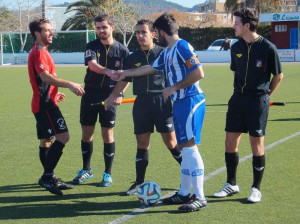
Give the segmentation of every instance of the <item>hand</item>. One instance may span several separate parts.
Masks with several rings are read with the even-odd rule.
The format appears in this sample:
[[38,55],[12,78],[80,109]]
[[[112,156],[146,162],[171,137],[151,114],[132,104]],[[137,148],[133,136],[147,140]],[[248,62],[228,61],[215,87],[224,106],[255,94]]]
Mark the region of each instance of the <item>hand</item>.
[[108,110],[109,106],[116,105],[120,105],[122,102],[122,97],[120,96],[114,96],[111,94],[104,102],[104,106],[105,110]]
[[109,69],[105,69],[105,74],[110,77],[110,78],[114,80],[115,79],[119,76],[118,75],[116,71],[114,70]]
[[69,88],[72,92],[78,96],[81,96],[85,94],[85,92],[83,88],[82,89],[83,84],[81,84],[70,82],[69,85],[70,85]]
[[118,70],[118,72],[117,70],[115,74],[117,75],[115,77],[111,77],[111,79],[115,81],[119,81],[123,80],[126,76],[126,70]]
[[170,86],[172,87],[168,87],[163,90],[163,95],[165,99],[166,99],[173,94],[176,90],[174,87],[175,86]]
[[57,102],[64,102],[65,101],[65,97],[66,97],[64,93],[58,92],[57,95]]

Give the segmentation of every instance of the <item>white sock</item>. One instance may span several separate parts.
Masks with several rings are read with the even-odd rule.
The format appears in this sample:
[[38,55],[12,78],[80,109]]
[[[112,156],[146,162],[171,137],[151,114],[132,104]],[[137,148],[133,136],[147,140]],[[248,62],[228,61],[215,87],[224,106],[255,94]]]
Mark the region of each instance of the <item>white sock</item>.
[[205,198],[204,193],[204,164],[201,156],[196,145],[195,146],[183,148],[182,153],[186,152],[185,157],[183,157],[182,163],[185,159],[185,163],[186,165],[187,163],[190,176],[191,183],[193,188],[193,193],[198,197],[201,199]]
[[191,182],[191,178],[189,168],[188,160],[187,158],[188,150],[187,150],[184,148],[183,147],[181,155],[182,153],[181,171],[181,184],[179,194],[184,196],[188,195],[191,191],[192,184]]

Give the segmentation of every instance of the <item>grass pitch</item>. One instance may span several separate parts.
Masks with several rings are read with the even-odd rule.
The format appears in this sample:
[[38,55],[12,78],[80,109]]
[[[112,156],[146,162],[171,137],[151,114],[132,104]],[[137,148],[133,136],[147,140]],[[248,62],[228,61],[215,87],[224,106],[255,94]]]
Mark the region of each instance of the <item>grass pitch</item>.
[[[222,199],[215,199],[210,196],[222,187],[226,178],[226,171],[211,175],[215,171],[225,166],[224,161],[225,117],[228,100],[233,90],[233,76],[228,65],[218,66],[204,66],[205,77],[201,84],[206,96],[207,109],[202,134],[202,144],[198,147],[205,163],[205,175],[210,177],[205,183],[205,193],[208,200],[208,207],[202,211],[186,214],[177,214],[177,206],[156,206],[142,212],[136,209],[141,207],[136,196],[122,197],[118,195],[127,189],[135,179],[135,163],[136,145],[131,112],[132,104],[119,105],[115,130],[116,154],[112,172],[114,183],[110,188],[98,188],[104,167],[103,146],[99,125],[97,125],[94,141],[94,152],[91,165],[96,176],[71,190],[65,191],[63,196],[55,196],[41,188],[37,182],[43,171],[38,156],[38,141],[36,136],[35,121],[30,108],[32,93],[26,67],[0,67],[1,98],[0,103],[0,159],[1,165],[0,188],[0,223],[115,223],[120,219],[127,223],[292,223],[299,223],[300,217],[300,162],[300,134],[300,112],[299,77],[300,64],[283,64],[284,78],[282,84],[270,100],[285,102],[287,106],[270,108],[265,144],[269,148],[266,152],[266,169],[261,188],[263,196],[262,202],[257,204],[247,204],[246,199],[249,194],[252,181],[252,160],[248,159],[238,165],[237,179],[241,192],[234,196]],[[71,181],[82,166],[80,143],[81,131],[79,120],[80,97],[76,96],[66,89],[59,89],[67,95],[66,101],[59,104],[68,126],[71,138],[56,169],[56,175],[66,181]],[[157,182],[162,189],[162,193],[166,194],[179,188],[180,180],[180,172],[179,167],[162,142],[159,134],[154,133],[151,139],[150,160],[145,179]],[[82,83],[86,67],[73,67],[57,67],[59,77]],[[251,153],[248,136],[243,134],[240,146],[240,159]],[[126,98],[133,98],[130,87],[126,93]],[[133,215],[126,220],[128,214]]]

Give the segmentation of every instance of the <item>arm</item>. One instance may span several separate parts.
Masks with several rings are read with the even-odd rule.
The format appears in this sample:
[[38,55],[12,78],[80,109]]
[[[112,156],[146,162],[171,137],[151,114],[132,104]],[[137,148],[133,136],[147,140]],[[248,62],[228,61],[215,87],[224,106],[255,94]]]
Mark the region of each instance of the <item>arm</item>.
[[279,86],[283,78],[283,73],[280,73],[280,74],[273,76],[273,77],[270,84],[270,92],[268,93],[270,97],[272,95]]
[[194,70],[189,73],[184,79],[174,85],[170,87],[168,87],[163,90],[163,94],[165,98],[167,98],[171,95],[176,91],[180,89],[182,89],[186,87],[190,86],[200,80],[204,78],[204,72],[201,65]]
[[52,75],[47,71],[44,71],[39,74],[39,75],[42,81],[47,84],[59,87],[68,88],[75,94],[79,96],[80,95],[84,95],[85,92],[84,91],[82,87],[82,84],[80,84],[65,80],[59,78]]
[[109,76],[113,76],[111,75],[115,72],[112,70],[102,66],[99,64],[98,64],[96,60],[91,60],[88,62],[88,66],[90,70],[96,73],[101,74],[107,74]]
[[148,75],[153,74],[157,71],[149,65],[145,65],[138,68],[131,69],[125,70],[121,70],[117,71],[118,75],[119,76],[115,76],[117,77],[110,76],[113,80],[118,81],[122,80],[126,77],[134,77]]
[[129,85],[129,83],[124,81],[118,81],[116,85],[111,93],[107,99],[105,99],[104,103],[104,107],[106,111],[108,107],[108,106],[113,104],[114,105],[120,105],[122,101],[122,95],[120,95],[120,92],[125,92]]

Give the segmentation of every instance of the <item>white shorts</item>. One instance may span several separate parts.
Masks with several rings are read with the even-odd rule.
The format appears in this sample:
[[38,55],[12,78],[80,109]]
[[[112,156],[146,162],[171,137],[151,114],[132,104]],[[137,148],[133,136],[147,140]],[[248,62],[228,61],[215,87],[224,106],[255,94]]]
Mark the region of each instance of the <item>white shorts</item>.
[[195,95],[180,100],[174,101],[173,106],[173,117],[175,130],[177,141],[179,145],[189,141],[190,139],[194,138],[196,144],[201,144],[201,133],[205,112],[205,97],[203,93]]

